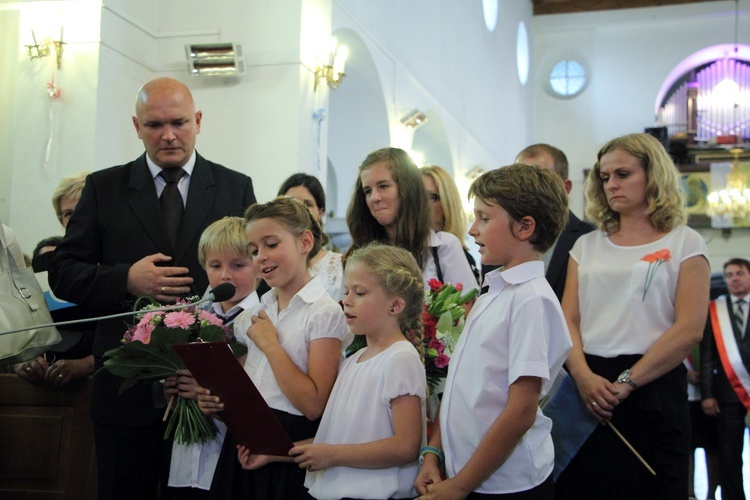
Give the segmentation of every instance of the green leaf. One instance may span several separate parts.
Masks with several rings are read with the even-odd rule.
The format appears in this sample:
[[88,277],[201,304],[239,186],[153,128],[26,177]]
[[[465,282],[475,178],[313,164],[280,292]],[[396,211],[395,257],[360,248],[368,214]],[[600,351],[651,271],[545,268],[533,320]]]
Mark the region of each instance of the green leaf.
[[444,332],[448,331],[453,327],[454,321],[450,311],[444,311],[440,316],[436,325],[436,330],[440,332]]
[[248,351],[247,345],[242,344],[236,340],[233,335],[231,340],[227,343],[233,352],[236,358],[240,358],[246,355]]
[[476,297],[478,293],[478,289],[474,288],[468,292],[464,295],[457,301],[458,305],[463,305],[468,302],[472,300]]
[[210,325],[200,329],[199,336],[204,342],[211,342],[224,341],[225,337],[224,330],[219,326],[214,325]]

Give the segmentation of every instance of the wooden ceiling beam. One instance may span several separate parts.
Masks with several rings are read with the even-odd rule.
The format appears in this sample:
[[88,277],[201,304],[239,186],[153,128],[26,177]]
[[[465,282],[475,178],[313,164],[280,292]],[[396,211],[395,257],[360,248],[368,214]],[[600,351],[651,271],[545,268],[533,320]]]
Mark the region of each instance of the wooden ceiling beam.
[[721,1],[719,0],[533,0],[533,15],[545,15],[610,10],[633,8],[652,7],[682,4],[699,3],[709,1]]

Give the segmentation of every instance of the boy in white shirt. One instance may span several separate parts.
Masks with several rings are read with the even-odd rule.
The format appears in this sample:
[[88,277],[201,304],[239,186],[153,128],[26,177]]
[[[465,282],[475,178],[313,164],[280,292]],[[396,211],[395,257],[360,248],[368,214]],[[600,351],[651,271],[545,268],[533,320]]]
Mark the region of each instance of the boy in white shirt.
[[[205,308],[219,316],[226,326],[230,326],[243,310],[253,308],[260,303],[256,290],[259,280],[259,273],[248,248],[245,231],[244,218],[228,216],[216,221],[207,227],[202,234],[198,244],[199,262],[206,271],[210,290],[224,283],[230,283],[236,287],[235,293],[228,301],[208,303]],[[214,420],[218,435],[213,440],[188,445],[173,443],[167,490],[163,494],[169,500],[185,499],[196,500],[207,499],[227,431],[226,425],[220,420]],[[167,396],[174,394],[195,399],[195,380],[187,370],[179,372],[181,376],[168,379],[166,384]],[[244,329],[240,332],[244,338]]]
[[[435,422],[429,444],[420,454],[423,464],[414,485],[421,499],[491,498],[496,499],[553,499],[553,478],[554,452],[550,433],[552,423],[539,409],[539,401],[547,392],[572,346],[567,326],[557,298],[545,278],[541,255],[557,238],[566,223],[568,203],[562,180],[555,173],[536,166],[515,164],[488,172],[473,182],[468,193],[474,200],[475,221],[469,231],[478,245],[482,263],[503,266],[486,275],[488,291],[480,296],[468,315],[464,329],[452,357],[438,418]],[[440,470],[443,465],[445,480],[441,479]]]

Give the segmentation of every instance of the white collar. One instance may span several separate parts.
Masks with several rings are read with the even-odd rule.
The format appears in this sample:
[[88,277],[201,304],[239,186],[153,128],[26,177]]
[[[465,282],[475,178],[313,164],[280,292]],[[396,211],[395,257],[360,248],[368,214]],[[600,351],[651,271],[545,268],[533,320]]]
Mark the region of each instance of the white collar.
[[[190,176],[191,176],[195,166],[197,157],[197,154],[194,148],[190,157],[186,163],[182,167],[185,172]],[[163,169],[157,165],[153,162],[148,154],[146,154],[147,165],[152,176],[155,179]]]

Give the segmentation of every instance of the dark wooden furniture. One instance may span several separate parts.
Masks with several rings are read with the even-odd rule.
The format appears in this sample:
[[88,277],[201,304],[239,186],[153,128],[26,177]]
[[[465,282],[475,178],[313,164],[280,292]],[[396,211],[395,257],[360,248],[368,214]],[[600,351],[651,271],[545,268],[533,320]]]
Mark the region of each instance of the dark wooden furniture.
[[15,375],[0,373],[0,499],[94,499],[96,495],[96,472],[94,448],[93,425],[90,419],[91,377],[77,380],[64,390],[31,384]]

